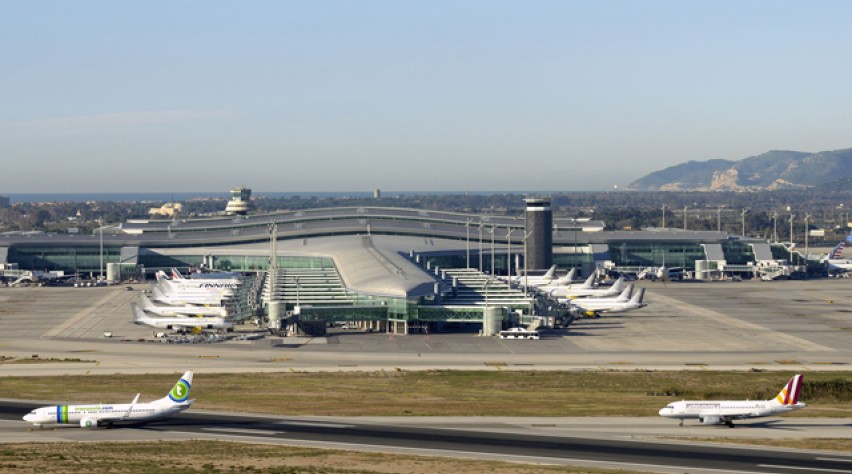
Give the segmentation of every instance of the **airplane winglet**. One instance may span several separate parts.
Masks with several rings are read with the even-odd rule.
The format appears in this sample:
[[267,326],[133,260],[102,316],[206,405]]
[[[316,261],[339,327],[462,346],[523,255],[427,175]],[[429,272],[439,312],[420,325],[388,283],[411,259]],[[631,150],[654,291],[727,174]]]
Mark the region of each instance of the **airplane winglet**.
[[137,403],[141,394],[139,393],[138,392],[128,408],[127,412],[124,414],[123,418],[129,418],[133,408]]

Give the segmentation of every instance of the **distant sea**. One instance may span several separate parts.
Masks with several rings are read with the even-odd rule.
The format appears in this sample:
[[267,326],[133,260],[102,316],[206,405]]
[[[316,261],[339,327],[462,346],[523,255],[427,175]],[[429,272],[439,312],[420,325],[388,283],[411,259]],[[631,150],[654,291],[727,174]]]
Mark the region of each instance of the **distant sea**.
[[[197,198],[214,198],[229,199],[229,192],[183,192],[167,193],[148,192],[150,193],[14,193],[6,194],[10,199],[10,203],[65,202],[111,201],[118,202],[174,202],[185,201]],[[253,192],[251,197],[265,197],[274,198],[298,196],[304,197],[327,198],[331,197],[342,198],[368,198],[373,196],[373,192]],[[429,192],[419,191],[406,192],[398,191],[386,192],[382,191],[382,198],[390,198],[398,196],[433,195],[452,195],[465,194],[478,195],[501,194],[530,194],[523,191],[433,191]],[[546,192],[538,191],[531,194],[546,194]]]

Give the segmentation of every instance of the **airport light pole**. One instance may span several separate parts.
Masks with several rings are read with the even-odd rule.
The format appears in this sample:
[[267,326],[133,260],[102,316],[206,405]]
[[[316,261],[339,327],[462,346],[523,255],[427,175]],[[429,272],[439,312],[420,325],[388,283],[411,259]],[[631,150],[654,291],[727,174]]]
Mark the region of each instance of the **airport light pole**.
[[495,234],[496,228],[492,223],[491,232],[491,253],[490,257],[491,263],[491,275],[493,276],[495,273]]
[[104,279],[104,262],[103,227],[103,219],[102,217],[98,219],[99,227],[99,244],[100,274],[100,279]]
[[793,239],[794,233],[793,235],[795,213],[791,213],[790,216],[789,220],[790,224],[790,243],[789,247],[790,259],[791,266],[793,263]]
[[749,209],[750,208],[744,208],[741,213],[742,217],[742,235],[744,238],[746,233],[745,224],[745,216]]
[[805,248],[805,265],[807,265],[808,256],[809,250],[809,241],[808,237],[809,229],[808,223],[811,217],[810,213],[804,216],[804,226]]
[[470,269],[470,225],[472,221],[468,218],[465,225],[466,229],[466,268]]
[[576,268],[578,267],[577,262],[578,259],[577,254],[577,220],[575,216],[574,220],[573,239],[573,257],[574,263],[571,268]]
[[480,221],[479,226],[479,271],[482,272],[483,270],[483,239],[482,235],[483,229],[483,225],[482,221]]
[[688,214],[688,206],[684,206],[683,213],[684,211],[683,226],[683,230],[687,230],[687,226],[688,218],[687,220]]
[[526,232],[525,230],[524,235],[524,297],[528,296],[527,295],[527,286],[529,283],[529,270],[527,267],[527,239],[532,235],[532,231]]
[[772,213],[773,225],[773,242],[776,243],[778,242],[777,225],[777,219],[778,215],[777,211],[773,211]]
[[483,336],[485,333],[486,323],[486,319],[488,312],[488,305],[489,289],[493,281],[493,275],[486,280],[484,285],[485,295],[485,304],[483,312]]
[[507,242],[507,278],[510,286],[511,286],[512,266],[511,255],[512,257],[511,250],[511,236],[513,231],[511,227],[507,227],[507,236],[506,234]]
[[300,307],[300,277],[301,276],[298,275],[294,276],[296,288],[296,307]]
[[666,210],[667,206],[665,203],[662,207],[662,228],[666,228],[666,223],[665,219],[666,215]]
[[717,207],[717,231],[721,233],[721,215],[722,211],[725,206],[724,205]]

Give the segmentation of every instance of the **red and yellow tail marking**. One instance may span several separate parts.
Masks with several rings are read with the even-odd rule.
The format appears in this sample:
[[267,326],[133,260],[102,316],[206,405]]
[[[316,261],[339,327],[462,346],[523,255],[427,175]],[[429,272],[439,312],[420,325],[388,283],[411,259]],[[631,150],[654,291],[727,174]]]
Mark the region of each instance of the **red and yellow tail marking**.
[[800,393],[803,376],[801,375],[796,375],[790,379],[786,385],[776,397],[777,402],[783,405],[793,405],[797,404]]

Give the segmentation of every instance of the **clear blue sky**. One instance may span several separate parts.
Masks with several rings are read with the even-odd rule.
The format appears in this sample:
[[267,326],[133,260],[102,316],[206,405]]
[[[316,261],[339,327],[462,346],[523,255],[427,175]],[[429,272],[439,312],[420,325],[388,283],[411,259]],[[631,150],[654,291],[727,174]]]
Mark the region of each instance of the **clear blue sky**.
[[4,1],[0,6],[0,194],[29,192],[218,191],[245,184],[257,191],[482,190],[592,190],[627,184],[649,172],[689,160],[740,159],[774,149],[816,151],[852,147],[852,1],[396,1]]

